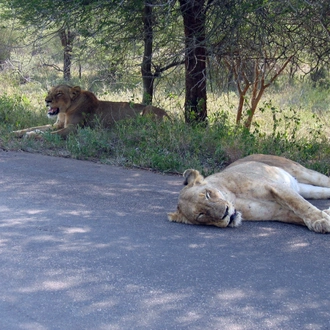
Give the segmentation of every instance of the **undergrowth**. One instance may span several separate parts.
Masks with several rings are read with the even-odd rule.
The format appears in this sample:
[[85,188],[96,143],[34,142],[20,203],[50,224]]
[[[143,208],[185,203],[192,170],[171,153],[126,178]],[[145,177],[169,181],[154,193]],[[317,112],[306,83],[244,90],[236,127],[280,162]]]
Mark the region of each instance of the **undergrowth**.
[[9,126],[14,129],[19,129],[24,127],[28,127],[35,126],[35,123],[39,123],[41,125],[47,122],[47,118],[43,112],[41,116],[41,111],[36,111],[31,107],[31,103],[29,99],[23,95],[13,95],[9,96],[6,94],[0,95],[0,121],[1,125]]
[[195,168],[207,175],[219,170],[237,159],[253,153],[273,154],[287,157],[309,167],[329,175],[330,148],[324,132],[322,121],[316,116],[310,121],[308,130],[302,127],[300,113],[292,109],[284,111],[276,107],[270,102],[264,104],[260,112],[268,115],[271,131],[265,132],[257,120],[250,132],[233,124],[228,111],[214,111],[210,116],[207,126],[192,126],[185,124],[179,117],[159,123],[154,122],[150,118],[140,117],[133,120],[120,121],[112,129],[102,129],[78,128],[76,133],[63,140],[56,135],[47,132],[39,139],[17,139],[12,136],[11,130],[26,127],[44,124],[48,122],[44,114],[44,110],[33,111],[28,101],[23,97],[2,95],[0,99],[0,145],[3,149],[12,150],[20,150],[81,159],[87,159],[121,166],[145,168],[168,173],[181,173],[188,168]]

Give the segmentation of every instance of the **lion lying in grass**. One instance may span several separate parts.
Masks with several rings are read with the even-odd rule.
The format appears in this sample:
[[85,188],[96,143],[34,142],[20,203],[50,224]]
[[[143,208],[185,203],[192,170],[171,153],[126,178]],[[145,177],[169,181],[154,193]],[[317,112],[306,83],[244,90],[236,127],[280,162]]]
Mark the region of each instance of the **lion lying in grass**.
[[326,176],[315,171],[308,169],[293,161],[280,157],[268,155],[252,155],[235,162],[221,172],[204,178],[197,170],[189,169],[184,172],[185,185],[180,194],[176,212],[168,214],[170,221],[191,224],[213,225],[219,227],[236,227],[240,225],[242,220],[271,221],[271,220],[307,226],[310,230],[321,233],[330,233],[330,210],[321,211],[304,199],[330,199],[330,179]]
[[168,116],[165,110],[156,107],[139,104],[133,104],[126,102],[118,102],[102,101],[98,100],[94,94],[88,91],[82,90],[79,86],[73,87],[66,85],[59,85],[52,88],[49,92],[45,100],[48,107],[48,116],[51,117],[57,116],[57,122],[53,125],[48,125],[33,127],[12,132],[19,138],[25,134],[34,135],[49,130],[53,130],[51,134],[57,134],[65,138],[68,134],[76,129],[77,125],[82,127],[89,126],[93,126],[97,121],[102,126],[107,128],[113,126],[117,121],[129,118],[134,117],[140,114],[154,116],[158,121]]

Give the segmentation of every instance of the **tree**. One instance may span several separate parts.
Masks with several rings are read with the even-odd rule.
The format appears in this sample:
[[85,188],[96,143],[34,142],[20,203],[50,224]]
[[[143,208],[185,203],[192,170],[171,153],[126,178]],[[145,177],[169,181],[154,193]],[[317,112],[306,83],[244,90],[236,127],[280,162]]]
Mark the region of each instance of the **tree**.
[[[315,7],[309,3],[302,1],[298,1],[293,4],[288,4],[277,0],[271,1],[261,1],[248,4],[243,1],[239,8],[231,1],[227,1],[227,12],[223,15],[223,9],[213,12],[217,22],[223,22],[223,17],[227,17],[227,26],[232,27],[229,39],[227,33],[220,34],[220,38],[212,37],[211,51],[218,62],[224,61],[236,84],[239,98],[237,112],[236,123],[240,124],[245,108],[246,119],[243,126],[250,129],[253,118],[257,110],[258,104],[265,91],[279,76],[293,59],[296,64],[312,69],[320,61],[328,61],[330,53],[329,42],[325,43],[326,32],[324,15],[319,12],[320,3]],[[326,2],[320,0],[324,6]]]
[[[176,21],[176,11],[172,10],[174,6],[169,2],[164,4],[160,1],[154,0],[145,0],[142,18],[143,24],[143,35],[144,47],[143,58],[141,66],[142,79],[143,83],[143,104],[152,104],[154,89],[155,79],[160,77],[165,72],[170,69],[181,65],[185,63],[185,61],[181,59],[181,48],[172,40],[175,40],[174,35],[171,41],[171,33],[169,33],[169,27],[174,27],[170,20]],[[156,35],[157,42],[154,44],[155,36]],[[158,57],[154,55],[158,53]],[[170,10],[170,17],[168,13]]]
[[[161,77],[165,72],[180,65],[184,64],[181,54],[182,52],[180,40],[176,36],[178,29],[176,26],[178,16],[174,1],[163,2],[162,0],[136,0],[132,2],[123,2],[115,8],[106,5],[102,6],[104,13],[100,15],[104,18],[102,34],[102,43],[110,49],[119,48],[118,45],[125,45],[129,44],[133,47],[130,49],[132,58],[134,52],[139,55],[142,50],[141,72],[143,89],[142,98],[142,103],[147,104],[152,104],[154,96],[155,86],[156,79]],[[115,22],[112,17],[118,17]],[[114,29],[120,33],[113,33]],[[94,35],[101,31],[97,31]]]
[[[204,122],[207,116],[207,86],[209,75],[213,70],[214,63],[221,63],[223,72],[223,59],[225,58],[232,74],[236,72],[236,83],[240,84],[239,101],[241,111],[249,89],[251,87],[252,115],[256,110],[255,106],[270,82],[274,81],[278,75],[268,69],[281,67],[289,59],[294,59],[296,67],[309,61],[311,70],[319,64],[329,60],[330,48],[329,38],[330,16],[329,0],[304,1],[300,0],[285,2],[281,0],[178,0],[143,0],[119,1],[97,0],[74,0],[70,1],[34,0],[28,1],[14,0],[8,1],[0,0],[3,5],[10,9],[11,14],[37,35],[61,36],[64,56],[64,65],[63,70],[65,79],[70,79],[70,69],[75,52],[73,44],[79,34],[80,51],[87,57],[85,44],[99,52],[107,52],[107,63],[101,63],[113,72],[117,63],[125,69],[125,75],[131,77],[137,73],[142,75],[143,94],[142,102],[147,104],[152,103],[157,85],[157,79],[170,69],[185,63],[185,119],[187,123]],[[243,69],[251,66],[253,64],[253,76]],[[238,110],[238,123],[242,116]],[[269,77],[264,76],[268,71]]]
[[[172,1],[164,3],[160,0],[139,0],[116,2],[104,0],[77,0],[70,2],[62,0],[48,6],[65,8],[65,15],[57,15],[59,9],[49,10],[49,16],[41,17],[45,10],[40,11],[40,6],[32,9],[27,3],[25,7],[40,17],[40,22],[34,21],[37,26],[48,24],[59,31],[64,52],[64,73],[66,80],[70,75],[69,67],[72,59],[72,44],[76,35],[81,35],[81,45],[84,41],[98,50],[102,49],[109,52],[108,57],[111,63],[122,62],[127,60],[133,63],[125,63],[125,67],[136,66],[135,58],[142,57],[141,70],[143,89],[142,103],[151,104],[153,99],[155,78],[160,77],[162,73],[182,63],[176,56],[167,58],[162,55],[164,49],[168,48],[169,38],[163,38],[162,33],[171,23],[170,19],[173,5]],[[170,40],[171,50],[175,50],[174,43]],[[43,0],[34,0],[35,3],[42,5]],[[16,3],[20,0],[12,0]],[[156,52],[159,56],[155,56]]]
[[143,12],[144,34],[144,51],[143,58],[141,66],[141,70],[143,83],[143,95],[142,104],[152,104],[153,91],[154,83],[154,76],[152,73],[152,67],[151,69],[152,64],[153,44],[153,12],[152,5],[151,1],[146,0],[144,6]]
[[185,47],[185,119],[187,123],[198,122],[204,122],[207,116],[207,107],[206,103],[207,99],[206,84],[206,40],[205,33],[206,13],[205,0],[197,0],[193,1],[187,0],[180,0],[180,8],[184,23]]
[[[283,71],[290,62],[293,57],[293,55],[284,60],[274,54],[268,54],[265,51],[264,58],[250,59],[242,58],[238,55],[234,57],[230,57],[224,58],[225,63],[230,71],[233,72],[235,81],[239,95],[239,102],[237,110],[236,123],[238,126],[241,122],[245,103],[248,107],[246,113],[247,117],[243,125],[248,129],[250,129],[254,115],[257,109],[257,107],[265,91],[277,78]],[[247,97],[248,90],[251,90],[251,96]],[[248,72],[252,69],[252,72]]]
[[63,28],[59,30],[59,33],[61,42],[63,49],[63,70],[64,80],[69,81],[71,78],[71,66],[72,58],[73,42],[75,38],[76,34],[69,29],[71,28],[67,27],[67,28],[63,27]]
[[22,2],[18,0],[14,0],[7,4],[7,11],[5,17],[13,17],[19,20],[22,25],[29,31],[31,36],[34,35],[36,40],[43,37],[40,31],[46,31],[45,38],[50,38],[56,35],[60,39],[63,50],[63,69],[59,69],[54,65],[50,65],[63,72],[63,77],[66,81],[71,79],[71,68],[73,44],[76,34],[76,33],[72,31],[73,25],[70,24],[71,19],[66,10],[66,5],[64,1],[59,1],[54,6],[54,2],[49,0],[38,0]]
[[[174,67],[184,64],[184,60],[180,60],[180,49],[172,48],[173,42],[171,45],[171,49],[172,57],[167,58],[161,55],[155,58],[155,53],[163,53],[164,49],[168,48],[168,39],[164,42],[160,35],[164,35],[169,23],[169,19],[165,11],[168,9],[168,6],[157,6],[155,0],[145,0],[142,18],[143,24],[143,36],[144,46],[143,57],[141,65],[141,69],[143,86],[143,95],[142,104],[152,104],[154,92],[154,87],[155,79],[160,77],[162,73]],[[157,28],[157,45],[154,44],[155,34],[155,28]],[[154,8],[158,9],[156,15]],[[159,23],[163,20],[163,24]],[[172,18],[175,16],[172,13]]]

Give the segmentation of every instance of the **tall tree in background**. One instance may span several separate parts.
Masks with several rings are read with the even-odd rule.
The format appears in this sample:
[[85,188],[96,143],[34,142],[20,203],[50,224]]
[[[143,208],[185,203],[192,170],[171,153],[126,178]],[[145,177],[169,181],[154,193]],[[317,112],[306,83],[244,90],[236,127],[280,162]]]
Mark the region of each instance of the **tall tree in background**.
[[[140,71],[142,75],[143,95],[142,102],[148,104],[152,103],[156,78],[160,77],[164,72],[183,64],[182,45],[178,30],[181,25],[175,0],[164,1],[160,0],[139,0],[115,2],[106,0],[81,0],[69,1],[61,0],[56,2],[49,0],[35,0],[23,3],[19,0],[12,0],[9,4],[5,0],[0,0],[8,9],[9,16],[15,17],[38,38],[50,37],[59,35],[63,49],[63,70],[59,69],[55,63],[43,63],[63,72],[64,79],[68,81],[71,77],[71,67],[75,52],[73,48],[73,42],[79,34],[80,58],[82,58],[84,49],[87,57],[86,49],[96,48],[92,52],[102,51],[107,53],[108,69],[115,70],[113,64],[120,63],[125,69],[125,73],[134,70],[131,74],[135,74],[135,69],[138,59],[142,58]],[[102,63],[103,67],[107,67],[107,63]]]
[[226,64],[228,71],[232,73],[234,81],[236,85],[239,99],[237,111],[236,122],[239,125],[243,119],[246,129],[250,129],[253,118],[258,108],[259,103],[266,89],[272,85],[285,69],[290,62],[299,51],[297,46],[293,41],[297,39],[292,37],[292,33],[297,27],[297,23],[293,14],[284,6],[272,7],[273,3],[255,3],[239,8],[244,10],[241,15],[235,15],[241,18],[240,24],[235,27],[234,33],[232,33],[230,42],[223,46],[223,54],[217,53],[217,57]]
[[[177,23],[179,15],[175,5],[175,0],[164,1],[162,0],[137,0],[130,2],[123,2],[114,9],[118,19],[115,24],[110,18],[107,26],[102,32],[110,37],[104,41],[110,44],[125,44],[129,43],[134,46],[135,51],[138,53],[142,52],[141,70],[143,91],[142,99],[142,103],[147,104],[152,104],[154,96],[156,79],[169,70],[184,64],[181,46],[181,40],[178,36],[180,30]],[[115,12],[110,13],[105,5],[104,8],[109,17],[113,16]],[[113,29],[118,29],[118,23],[121,27],[119,33],[112,33]]]
[[205,5],[205,0],[180,0],[180,8],[184,23],[185,47],[185,119],[187,123],[198,122],[204,122],[207,116],[207,109],[206,102],[207,98],[206,85],[206,56],[205,33],[206,12]]
[[59,30],[59,34],[61,42],[63,49],[63,76],[64,80],[69,81],[70,81],[71,77],[71,66],[72,60],[73,42],[75,38],[76,34],[76,33],[72,32],[68,26],[67,27],[67,28],[63,27],[63,28]]
[[[142,103],[147,104],[152,104],[154,93],[155,79],[160,77],[166,71],[186,63],[181,57],[182,51],[179,46],[181,43],[176,41],[177,37],[177,28],[173,28],[177,19],[177,11],[173,9],[175,4],[175,0],[173,1],[164,2],[159,0],[144,0],[144,7],[142,11],[143,33],[143,42],[144,46],[143,59],[141,64],[141,68],[143,87],[143,98]],[[168,32],[173,29],[176,32]],[[140,20],[136,23],[140,24]]]
[[250,129],[253,118],[258,109],[258,105],[266,89],[272,85],[290,64],[294,60],[301,68],[300,72],[314,69],[319,63],[323,63],[329,59],[330,51],[330,44],[327,38],[327,20],[323,17],[329,2],[322,0],[313,2],[298,1],[288,3],[276,0],[265,1],[261,0],[250,2],[242,0],[226,0],[226,6],[221,6],[220,2],[214,1],[215,6],[212,11],[214,25],[218,27],[214,30],[222,33],[209,34],[210,56],[214,56],[218,61],[227,65],[229,74],[235,82],[239,96],[236,123],[239,124],[243,123],[246,128]]
[[153,44],[153,26],[154,22],[153,13],[152,0],[146,0],[144,5],[143,14],[143,21],[144,27],[143,31],[144,37],[144,52],[142,61],[141,68],[143,87],[143,95],[142,104],[152,104],[153,93],[154,81],[154,76],[152,73],[152,66]]
[[64,1],[59,1],[55,4],[50,0],[41,0],[27,1],[23,2],[18,0],[14,0],[7,4],[7,17],[17,19],[25,26],[30,35],[35,37],[36,41],[38,39],[44,38],[48,40],[56,35],[60,39],[63,51],[63,69],[59,69],[56,65],[49,65],[63,72],[63,76],[64,80],[71,80],[71,68],[73,44],[76,35],[73,31],[73,26],[69,22],[73,21],[70,16],[71,12]]

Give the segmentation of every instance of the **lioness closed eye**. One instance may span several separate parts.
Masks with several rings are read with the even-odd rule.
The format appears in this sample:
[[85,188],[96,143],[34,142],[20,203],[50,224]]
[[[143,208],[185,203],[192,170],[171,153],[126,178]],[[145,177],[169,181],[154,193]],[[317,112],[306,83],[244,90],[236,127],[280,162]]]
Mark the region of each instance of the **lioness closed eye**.
[[219,227],[236,227],[241,224],[241,220],[270,221],[271,220],[307,226],[310,230],[321,233],[330,233],[330,210],[320,210],[304,199],[330,199],[330,179],[326,176],[285,158],[275,156],[256,154],[236,161],[221,172],[204,178],[197,170],[189,169],[184,172],[185,186],[180,193],[176,212],[167,214],[170,221],[191,224],[213,225]]
[[45,101],[48,108],[48,117],[57,117],[57,122],[53,125],[48,125],[33,127],[12,132],[19,138],[25,134],[35,135],[38,132],[43,132],[47,130],[53,130],[52,133],[57,134],[65,138],[68,134],[76,129],[77,125],[82,127],[89,126],[93,126],[96,118],[103,127],[112,127],[117,121],[136,116],[140,114],[145,115],[150,115],[160,120],[168,116],[165,110],[156,107],[139,104],[134,104],[127,102],[118,102],[102,101],[98,100],[94,94],[88,91],[83,90],[78,86],[73,87],[66,85],[59,85],[54,87],[49,91]]

